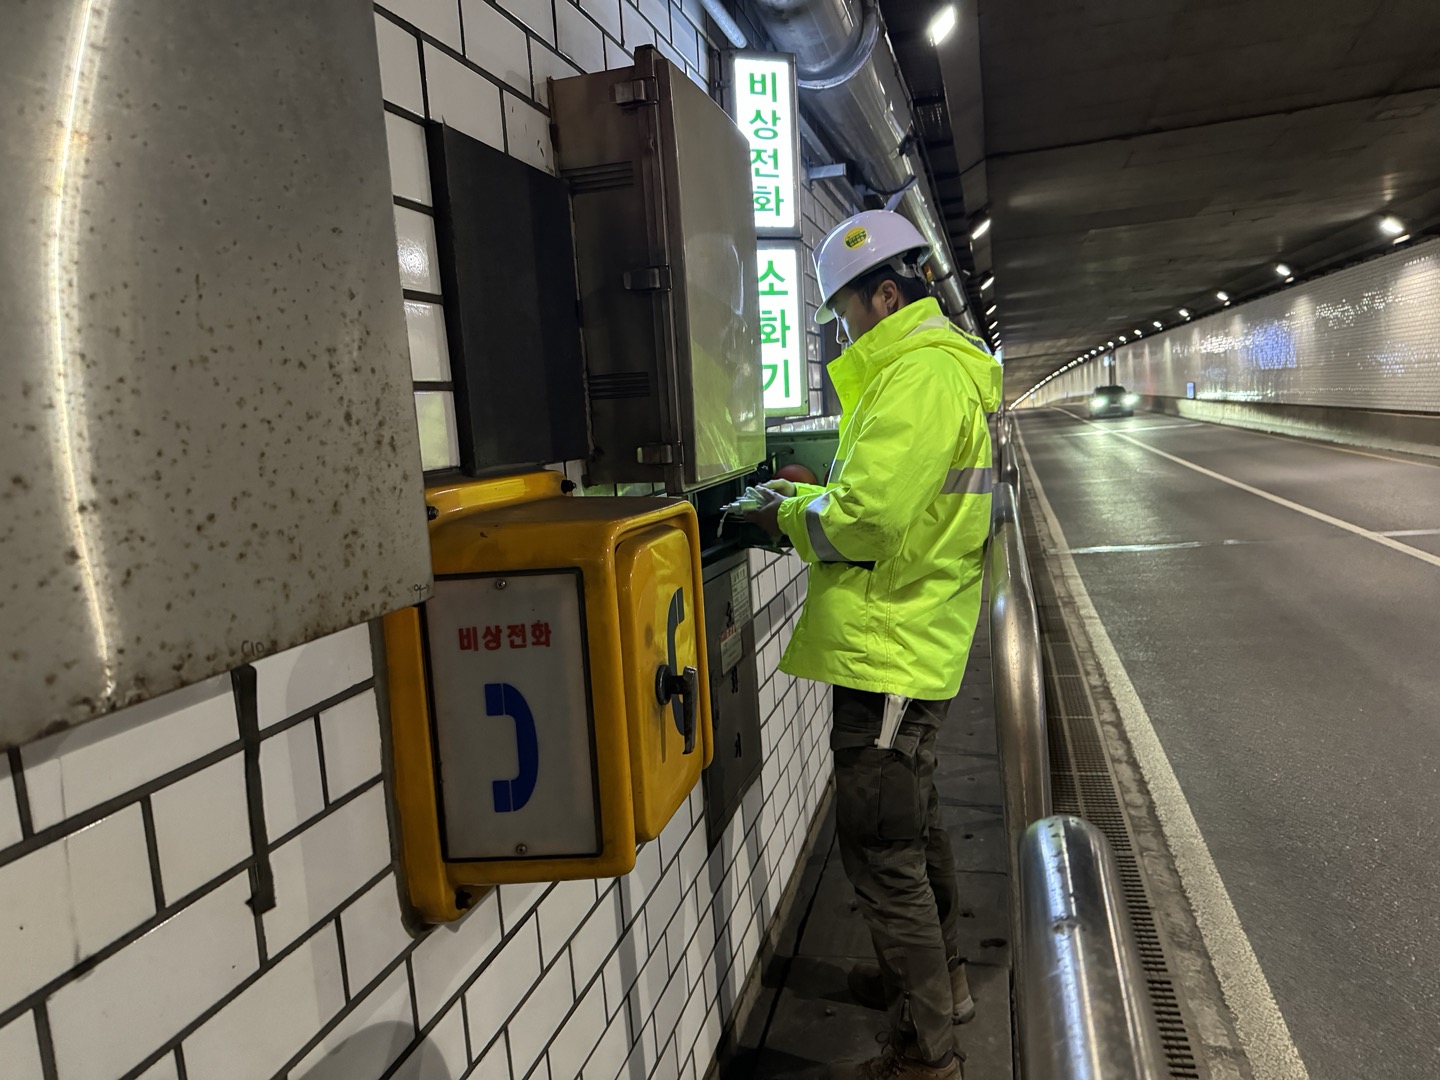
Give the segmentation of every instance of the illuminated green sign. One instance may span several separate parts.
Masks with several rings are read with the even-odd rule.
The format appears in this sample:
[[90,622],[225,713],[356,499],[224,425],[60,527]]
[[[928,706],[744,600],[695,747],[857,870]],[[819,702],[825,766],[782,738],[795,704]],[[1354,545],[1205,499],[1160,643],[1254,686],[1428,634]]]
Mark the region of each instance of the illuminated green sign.
[[757,236],[798,235],[800,221],[799,194],[799,148],[796,115],[796,88],[793,56],[768,56],[737,54],[733,62],[733,115],[750,145],[750,166]]
[[759,323],[765,408],[767,415],[804,415],[810,411],[806,361],[806,331],[804,323],[803,284],[800,268],[800,245],[794,242],[768,243],[759,244],[758,275]]

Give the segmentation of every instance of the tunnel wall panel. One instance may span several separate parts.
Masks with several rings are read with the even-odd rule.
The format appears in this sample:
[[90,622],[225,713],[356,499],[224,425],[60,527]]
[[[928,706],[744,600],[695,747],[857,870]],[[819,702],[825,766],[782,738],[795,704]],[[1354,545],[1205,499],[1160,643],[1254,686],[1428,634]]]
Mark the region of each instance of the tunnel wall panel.
[[[0,1070],[18,1080],[265,1080],[462,1080],[617,1080],[698,1080],[705,1075],[794,873],[830,777],[828,688],[775,672],[804,598],[805,574],[797,558],[750,553],[760,677],[763,769],[727,829],[710,844],[700,788],[624,879],[506,887],[487,892],[457,925],[417,930],[403,914],[385,771],[384,671],[367,624],[357,625],[255,663],[258,731],[241,732],[232,681],[224,675],[0,755],[0,910],[14,916],[0,926]],[[454,421],[422,124],[439,118],[539,168],[550,169],[546,78],[631,63],[627,50],[650,43],[705,85],[714,53],[698,0],[505,0],[397,0],[376,10],[395,221],[417,414],[427,469],[455,463]],[[805,191],[805,242],[812,247],[844,212],[819,191]],[[810,327],[812,409],[820,411],[820,335]],[[263,796],[254,820],[246,798],[247,762],[257,767]],[[275,906],[254,903],[272,878]],[[552,465],[579,480],[579,461]],[[818,301],[811,268],[806,299]]]
[[1114,349],[1112,367],[1101,356],[1048,383],[1031,401],[1041,405],[1082,398],[1104,382],[1117,382],[1143,396],[1204,401],[1428,413],[1440,413],[1440,241],[1431,241],[1226,309]]

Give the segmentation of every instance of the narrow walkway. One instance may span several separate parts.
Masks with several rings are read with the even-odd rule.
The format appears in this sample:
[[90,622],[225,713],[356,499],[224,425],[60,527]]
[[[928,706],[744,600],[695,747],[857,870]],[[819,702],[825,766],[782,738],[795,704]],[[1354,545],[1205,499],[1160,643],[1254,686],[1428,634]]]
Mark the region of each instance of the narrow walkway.
[[[883,1014],[854,1004],[846,988],[846,971],[857,959],[874,958],[869,936],[858,912],[836,846],[832,812],[807,860],[796,900],[773,955],[766,958],[761,993],[724,1072],[726,1080],[814,1077],[828,1064],[875,1054],[875,1037],[886,1028]],[[961,948],[969,960],[971,987],[979,1009],[976,1020],[957,1029],[969,1080],[1009,1080],[1012,1076],[1012,1031],[1009,985],[1008,885],[1003,832],[1001,774],[997,754],[987,621],[983,613],[962,689],[939,739],[941,757],[937,783],[956,856],[966,906]]]

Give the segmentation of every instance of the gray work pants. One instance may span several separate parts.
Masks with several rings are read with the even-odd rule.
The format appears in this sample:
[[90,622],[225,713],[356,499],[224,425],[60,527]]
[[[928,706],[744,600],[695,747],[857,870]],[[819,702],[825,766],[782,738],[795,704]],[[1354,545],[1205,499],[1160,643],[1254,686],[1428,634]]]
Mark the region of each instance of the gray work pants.
[[953,852],[942,822],[934,781],[937,733],[950,702],[910,702],[892,750],[874,748],[883,716],[884,695],[835,687],[832,744],[835,760],[837,831],[843,865],[869,929],[890,1000],[892,1026],[898,1031],[914,1030],[922,1055],[935,1061],[954,1049],[949,959],[958,955],[959,897]]

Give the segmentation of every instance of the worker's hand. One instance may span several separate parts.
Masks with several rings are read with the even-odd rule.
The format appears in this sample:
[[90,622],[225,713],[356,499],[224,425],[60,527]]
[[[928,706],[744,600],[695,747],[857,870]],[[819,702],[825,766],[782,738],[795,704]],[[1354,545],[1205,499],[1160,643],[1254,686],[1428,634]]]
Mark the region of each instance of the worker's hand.
[[764,483],[760,486],[776,492],[785,498],[795,497],[797,493],[796,485],[791,481],[781,478],[775,478]]
[[765,485],[753,489],[763,502],[758,509],[745,513],[745,520],[759,526],[774,539],[778,539],[783,535],[778,523],[778,513],[785,500],[784,496],[772,486]]

